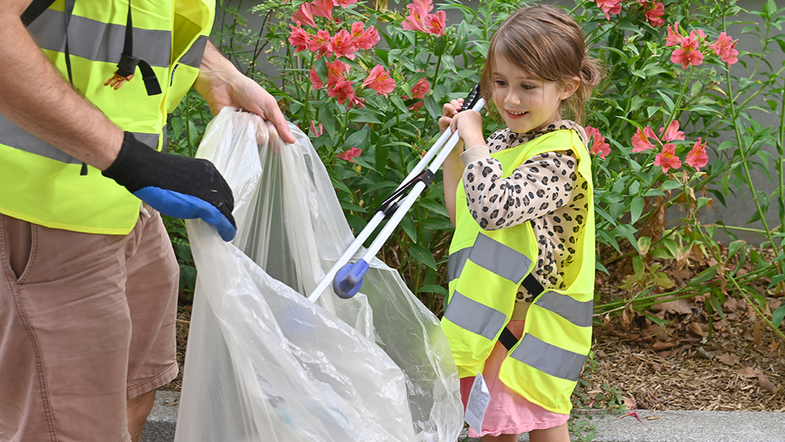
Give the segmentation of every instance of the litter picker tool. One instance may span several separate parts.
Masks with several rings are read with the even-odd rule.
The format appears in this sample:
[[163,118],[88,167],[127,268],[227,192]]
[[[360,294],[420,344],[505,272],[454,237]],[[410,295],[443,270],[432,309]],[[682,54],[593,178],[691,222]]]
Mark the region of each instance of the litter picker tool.
[[[353,297],[361,288],[364,276],[369,267],[369,263],[378,252],[422,192],[433,181],[435,174],[460,139],[458,133],[453,133],[448,127],[412,170],[393,194],[384,201],[362,231],[348,247],[315,289],[307,298],[314,303],[323,293],[331,283],[336,294],[340,297],[346,299]],[[481,110],[485,103],[484,99],[480,96],[479,85],[476,85],[465,99],[461,110]],[[362,258],[354,263],[348,263],[355,254],[380,224],[386,218],[390,218],[368,248]]]

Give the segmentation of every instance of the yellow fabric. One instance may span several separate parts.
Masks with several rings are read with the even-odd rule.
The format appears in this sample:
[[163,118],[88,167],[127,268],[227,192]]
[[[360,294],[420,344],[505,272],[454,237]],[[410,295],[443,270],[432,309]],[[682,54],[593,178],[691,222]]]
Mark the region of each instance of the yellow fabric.
[[[0,143],[0,212],[34,223],[49,227],[89,233],[126,234],[133,228],[139,213],[140,200],[110,179],[104,178],[99,170],[89,167],[87,175],[79,175],[83,165],[76,163],[64,163]],[[103,85],[117,70],[116,63],[89,60],[72,54],[71,59],[73,86],[114,123],[126,131],[159,136],[158,149],[166,142],[161,135],[166,122],[167,110],[172,110],[192,85],[199,70],[175,62],[166,67],[152,66],[163,93],[148,97],[141,72],[137,69],[135,77],[116,90]],[[132,18],[134,29],[168,31],[173,45],[178,45],[179,52],[171,51],[173,55],[181,56],[200,35],[208,35],[211,29],[214,12],[214,0],[178,0],[171,2],[148,0],[133,0]],[[125,26],[127,21],[128,0],[109,0],[105,1],[76,1],[72,17],[83,17],[102,23]],[[56,51],[41,49],[63,77],[67,78],[65,54]],[[49,9],[64,11],[64,0],[57,0]],[[182,26],[185,19],[190,26]],[[71,29],[71,35],[79,30]]]
[[[535,155],[563,149],[569,146],[578,160],[578,172],[588,181],[587,202],[589,209],[585,231],[576,245],[576,261],[566,271],[565,278],[569,285],[566,290],[556,292],[568,295],[579,302],[593,300],[594,276],[594,219],[590,161],[587,150],[574,131],[558,130],[542,136],[514,148],[504,150],[490,155],[501,162],[503,169],[502,179],[510,176],[516,168]],[[566,414],[571,410],[570,396],[576,382],[554,377],[509,357],[501,365],[500,379],[510,388],[535,403],[551,411]],[[473,245],[478,233],[489,236],[531,258],[530,273],[537,260],[538,250],[531,223],[524,223],[513,227],[492,231],[483,231],[469,213],[462,181],[456,191],[456,229],[450,249],[451,254]],[[456,290],[461,294],[504,313],[508,323],[513,315],[518,284],[512,284],[500,277],[467,261],[459,278],[450,282],[448,303]],[[552,345],[583,355],[587,355],[591,344],[591,327],[578,327],[558,315],[533,303],[526,312],[526,323],[524,331]],[[480,372],[498,337],[490,340],[460,327],[443,317],[442,326],[448,338],[461,377],[473,376]]]

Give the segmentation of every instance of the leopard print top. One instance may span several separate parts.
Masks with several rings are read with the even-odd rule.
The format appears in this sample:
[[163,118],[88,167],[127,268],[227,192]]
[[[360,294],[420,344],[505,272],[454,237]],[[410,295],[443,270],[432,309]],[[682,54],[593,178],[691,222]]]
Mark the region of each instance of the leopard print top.
[[[577,163],[571,151],[554,146],[554,150],[531,158],[516,169],[508,178],[502,179],[502,166],[499,161],[486,155],[479,157],[470,153],[474,148],[467,150],[462,158],[466,164],[463,175],[463,180],[469,211],[481,227],[486,230],[494,230],[513,226],[531,221],[535,236],[538,240],[539,256],[533,272],[538,281],[547,289],[566,289],[563,269],[574,260],[576,236],[581,234],[588,212],[586,193],[589,189],[586,180],[576,173]],[[507,129],[497,131],[487,139],[487,148],[491,153],[515,147],[555,130],[575,130],[586,145],[586,138],[583,128],[570,120],[560,120],[541,130],[519,134]],[[517,302],[530,302],[534,299],[522,285],[517,294]]]

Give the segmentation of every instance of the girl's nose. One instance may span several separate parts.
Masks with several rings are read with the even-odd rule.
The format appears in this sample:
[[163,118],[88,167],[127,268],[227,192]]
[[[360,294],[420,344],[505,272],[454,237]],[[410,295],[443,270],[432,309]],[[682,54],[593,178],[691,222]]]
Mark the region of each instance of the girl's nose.
[[509,105],[514,106],[520,104],[520,99],[516,93],[514,91],[510,90],[507,94],[505,98],[505,102]]

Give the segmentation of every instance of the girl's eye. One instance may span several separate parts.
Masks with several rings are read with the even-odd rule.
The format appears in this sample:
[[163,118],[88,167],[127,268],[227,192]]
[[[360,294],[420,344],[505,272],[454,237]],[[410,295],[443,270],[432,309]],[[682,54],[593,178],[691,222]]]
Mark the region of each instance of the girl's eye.
[[506,81],[502,80],[495,80],[495,84],[498,86],[502,87],[507,85]]
[[531,90],[537,87],[535,86],[537,85],[529,84],[521,84],[522,89],[527,90]]

